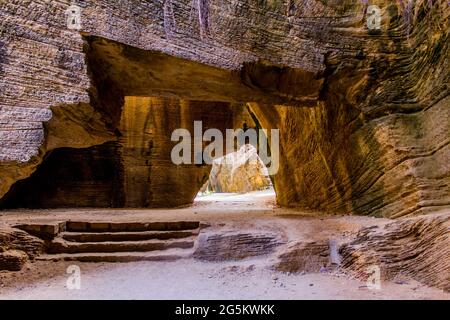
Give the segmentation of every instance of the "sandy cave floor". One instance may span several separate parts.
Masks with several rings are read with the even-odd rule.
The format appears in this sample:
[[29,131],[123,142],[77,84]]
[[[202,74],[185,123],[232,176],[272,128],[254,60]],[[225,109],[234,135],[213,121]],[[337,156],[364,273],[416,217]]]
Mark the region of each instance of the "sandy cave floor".
[[[338,272],[329,272],[306,274],[287,274],[272,270],[277,254],[260,256],[239,261],[215,262],[203,262],[192,258],[168,262],[98,263],[63,262],[40,262],[30,263],[20,272],[0,272],[0,299],[443,299],[450,300],[450,294],[438,289],[428,287],[410,279],[382,283],[380,290],[368,289],[365,283]],[[76,220],[99,221],[149,221],[198,220],[210,226],[206,230],[219,233],[234,230],[246,230],[254,232],[271,232],[279,234],[288,244],[297,240],[333,239],[339,242],[349,238],[363,226],[385,224],[391,220],[366,217],[322,215],[316,213],[276,207],[274,194],[270,190],[242,195],[225,194],[200,197],[192,207],[175,209],[136,210],[110,209],[18,210],[0,212],[0,223],[12,224],[21,222],[40,221]],[[66,283],[69,276],[66,272],[68,266],[77,264],[81,270],[81,290],[67,290]]]

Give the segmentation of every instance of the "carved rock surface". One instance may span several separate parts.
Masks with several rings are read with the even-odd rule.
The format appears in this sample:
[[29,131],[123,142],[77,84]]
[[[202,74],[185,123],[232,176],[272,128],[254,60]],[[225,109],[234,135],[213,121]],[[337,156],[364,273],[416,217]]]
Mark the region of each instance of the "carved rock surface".
[[327,241],[319,241],[317,242],[301,242],[290,246],[284,253],[280,254],[278,258],[280,260],[274,266],[275,269],[282,272],[294,273],[301,272],[318,272],[322,269],[330,265],[330,249]]
[[1,252],[0,255],[0,270],[15,271],[20,271],[28,260],[28,256],[25,252],[16,250],[8,250],[10,251]]
[[277,235],[249,233],[236,233],[232,232],[230,233],[217,234],[215,233],[200,233],[198,240],[198,244],[194,256],[196,259],[210,261],[225,261],[240,260],[251,257],[262,256],[270,254],[274,252],[277,246],[281,245],[281,242]]
[[27,233],[27,232],[14,228],[4,226],[0,226],[0,270],[17,271],[21,270],[23,266],[29,259],[33,259],[38,255],[44,251],[44,241]]
[[[68,1],[36,1],[16,0],[0,2],[0,198],[11,190],[16,194],[32,192],[35,199],[19,201],[10,194],[6,198],[9,206],[151,206],[188,204],[199,189],[205,168],[179,168],[181,178],[177,181],[177,169],[167,164],[167,150],[161,149],[162,158],[150,158],[137,152],[149,152],[150,147],[129,147],[123,134],[125,97],[152,97],[182,101],[200,101],[212,103],[200,112],[219,110],[217,104],[250,103],[252,112],[261,127],[280,129],[280,171],[273,178],[279,204],[339,213],[366,214],[389,217],[411,216],[448,208],[450,204],[450,136],[450,75],[449,6],[447,1],[417,0],[410,11],[400,2],[377,0],[370,2],[381,7],[381,29],[375,32],[367,29],[366,1],[355,0],[331,1],[204,1],[202,20],[192,13],[192,0],[153,1],[127,0],[114,3],[104,0],[73,1],[81,7],[81,27],[79,31],[67,27]],[[85,174],[67,184],[51,176],[52,184],[42,193],[21,185],[29,178],[34,181],[44,158],[57,162],[69,158],[80,160],[72,168],[83,168],[80,172],[95,171],[86,158],[118,175],[99,170],[99,176]],[[179,121],[181,115],[195,111],[168,112],[162,126]],[[140,128],[140,143],[147,140],[145,130],[136,119],[133,128]],[[142,186],[148,177],[153,186]],[[100,189],[98,200],[92,193]],[[112,161],[111,166],[105,166],[104,160]],[[111,169],[117,165],[124,167],[120,170]],[[155,173],[148,173],[149,168],[155,168]]]
[[392,280],[397,277],[406,276],[430,286],[434,286],[450,292],[450,215],[431,216],[405,219],[388,224],[381,228],[375,227],[362,229],[353,241],[342,246],[339,251],[342,256],[342,268],[354,274],[361,279],[367,279],[370,273],[368,267],[379,266],[383,279]]
[[256,148],[248,144],[243,146],[236,152],[227,155],[214,161],[206,188],[211,191],[215,192],[232,193],[243,193],[265,189],[271,186],[271,182],[267,169],[262,161],[259,157]]
[[84,149],[62,148],[54,150],[30,178],[16,183],[0,203],[4,207],[43,207],[47,208],[66,207],[175,207],[192,203],[198,191],[208,178],[210,166],[191,164],[175,165],[171,159],[171,150],[179,141],[171,141],[172,132],[179,128],[187,129],[193,134],[194,121],[203,121],[203,126],[218,128],[223,130],[232,125],[232,115],[227,103],[192,101],[162,98],[126,97],[118,127],[119,136],[116,141]]

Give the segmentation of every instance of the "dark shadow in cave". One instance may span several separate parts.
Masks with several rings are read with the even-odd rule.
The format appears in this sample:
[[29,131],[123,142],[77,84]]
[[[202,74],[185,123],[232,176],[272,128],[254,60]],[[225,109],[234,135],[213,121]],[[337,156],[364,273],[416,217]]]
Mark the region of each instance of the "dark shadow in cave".
[[47,208],[70,207],[121,207],[123,203],[122,181],[118,151],[118,146],[116,142],[109,142],[102,145],[84,149],[64,148],[57,149],[49,153],[34,173],[29,178],[16,182],[0,202],[0,208]]

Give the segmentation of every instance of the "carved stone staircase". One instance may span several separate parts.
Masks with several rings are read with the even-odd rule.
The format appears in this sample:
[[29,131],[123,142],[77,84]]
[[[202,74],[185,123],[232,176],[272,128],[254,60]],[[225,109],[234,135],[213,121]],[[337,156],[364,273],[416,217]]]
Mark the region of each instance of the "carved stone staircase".
[[155,261],[169,261],[191,257],[193,253],[200,226],[199,221],[151,222],[123,222],[119,223],[67,221],[53,224],[31,224],[14,226],[46,240],[46,247],[45,254],[38,256],[35,260],[54,261],[108,262]]

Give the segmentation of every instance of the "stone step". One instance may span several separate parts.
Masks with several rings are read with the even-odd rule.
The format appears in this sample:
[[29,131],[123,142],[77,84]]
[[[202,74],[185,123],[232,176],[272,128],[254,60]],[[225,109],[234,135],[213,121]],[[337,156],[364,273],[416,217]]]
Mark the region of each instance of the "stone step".
[[154,240],[111,242],[113,241],[101,242],[73,242],[67,241],[61,238],[56,238],[47,244],[46,252],[50,254],[54,254],[67,253],[71,254],[78,253],[95,253],[128,252],[142,252],[158,250],[164,250],[174,248],[193,248],[195,240],[194,236],[180,240],[176,239],[168,240]]
[[51,240],[57,236],[60,232],[65,230],[65,222],[54,222],[50,223],[38,223],[22,224],[14,225],[13,227],[23,230],[32,235],[40,238],[46,240]]
[[125,262],[148,261],[173,261],[188,258],[192,256],[192,249],[184,249],[174,248],[176,249],[161,250],[146,252],[123,252],[101,253],[96,253],[54,254],[45,254],[36,258],[37,261],[68,261],[91,262]]
[[72,242],[110,242],[133,241],[137,241],[157,239],[160,240],[177,239],[186,238],[194,236],[198,234],[198,230],[196,229],[194,230],[170,231],[153,231],[131,232],[102,232],[98,233],[92,232],[64,232],[60,234],[63,239]]
[[200,225],[200,221],[182,221],[160,222],[122,222],[118,223],[100,222],[89,222],[71,221],[67,221],[65,230],[71,232],[131,232],[154,231],[177,231],[198,229]]

